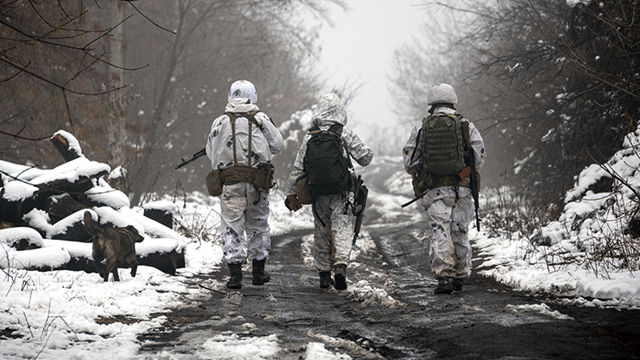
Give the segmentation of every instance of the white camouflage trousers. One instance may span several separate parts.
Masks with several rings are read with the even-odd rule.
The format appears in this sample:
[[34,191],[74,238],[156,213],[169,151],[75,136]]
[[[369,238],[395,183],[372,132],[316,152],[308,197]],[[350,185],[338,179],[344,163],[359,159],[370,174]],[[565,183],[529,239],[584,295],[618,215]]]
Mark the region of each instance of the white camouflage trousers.
[[[232,185],[224,185],[220,198],[221,210],[221,235],[223,243],[223,260],[228,264],[244,263],[248,261],[268,259],[270,247],[270,229],[268,221],[269,213],[269,204],[268,191],[262,191],[258,193],[252,184],[243,182]],[[244,249],[245,232],[248,239],[247,246],[247,256],[245,256]]]
[[431,269],[437,279],[450,279],[454,278],[465,279],[471,275],[471,263],[472,251],[468,236],[468,227],[473,217],[474,207],[472,196],[467,196],[461,196],[456,203],[455,197],[443,197],[433,202],[427,209],[427,213],[432,231],[432,236],[430,249]]
[[348,200],[352,198],[353,194],[349,192],[349,198],[345,198],[342,194],[323,196],[319,196],[315,202],[314,221],[315,228],[314,235],[314,251],[315,265],[318,271],[331,271],[332,267],[339,264],[348,265],[350,253],[352,248],[353,230],[353,222],[351,208],[347,209],[348,204]]

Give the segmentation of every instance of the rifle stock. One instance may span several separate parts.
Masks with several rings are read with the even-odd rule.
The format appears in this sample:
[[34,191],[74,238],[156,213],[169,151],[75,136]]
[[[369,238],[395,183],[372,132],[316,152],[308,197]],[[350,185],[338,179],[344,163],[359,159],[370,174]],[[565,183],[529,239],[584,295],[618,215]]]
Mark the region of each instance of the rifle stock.
[[354,229],[354,235],[352,243],[352,245],[355,245],[357,238],[358,238],[361,227],[363,216],[358,216],[356,219],[356,221]]
[[181,159],[182,163],[181,163],[174,168],[177,169],[178,169],[196,160],[201,157],[206,155],[206,148],[203,148],[203,149],[199,151],[194,154],[193,155],[191,159],[185,161],[182,157]]
[[355,181],[354,192],[354,202],[353,213],[356,217],[356,222],[354,228],[354,235],[352,245],[355,244],[361,228],[363,216],[366,205],[368,194],[368,189],[365,185],[360,175],[358,177]]

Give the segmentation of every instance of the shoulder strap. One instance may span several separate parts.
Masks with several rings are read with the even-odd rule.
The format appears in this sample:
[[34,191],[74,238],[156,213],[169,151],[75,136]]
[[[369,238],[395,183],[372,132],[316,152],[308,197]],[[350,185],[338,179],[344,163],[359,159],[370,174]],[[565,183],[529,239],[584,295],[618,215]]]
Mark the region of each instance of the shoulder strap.
[[237,160],[236,145],[236,138],[235,123],[238,117],[244,117],[248,119],[249,128],[248,135],[249,139],[248,143],[248,147],[247,166],[250,167],[251,165],[252,139],[252,123],[261,128],[255,119],[255,115],[260,111],[256,110],[250,112],[244,113],[240,113],[224,112],[229,117],[232,128],[232,140],[233,146],[234,166],[238,166]]
[[329,132],[334,133],[339,137],[347,156],[348,164],[351,169],[355,169],[354,168],[347,145],[343,138],[342,137],[342,132],[344,125],[340,124],[336,124],[329,128]]
[[342,129],[344,125],[340,124],[334,124],[327,130],[322,130],[316,125],[309,129],[308,134],[313,135],[320,133],[327,133],[341,138]]

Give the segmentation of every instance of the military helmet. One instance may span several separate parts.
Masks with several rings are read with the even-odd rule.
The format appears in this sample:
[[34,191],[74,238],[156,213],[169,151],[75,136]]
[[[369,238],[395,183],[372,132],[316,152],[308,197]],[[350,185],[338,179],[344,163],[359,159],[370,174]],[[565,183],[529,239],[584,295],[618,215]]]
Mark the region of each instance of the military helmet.
[[432,87],[429,91],[428,96],[428,104],[430,105],[443,103],[452,104],[456,104],[458,101],[457,96],[454,89],[451,85],[443,83],[438,83]]

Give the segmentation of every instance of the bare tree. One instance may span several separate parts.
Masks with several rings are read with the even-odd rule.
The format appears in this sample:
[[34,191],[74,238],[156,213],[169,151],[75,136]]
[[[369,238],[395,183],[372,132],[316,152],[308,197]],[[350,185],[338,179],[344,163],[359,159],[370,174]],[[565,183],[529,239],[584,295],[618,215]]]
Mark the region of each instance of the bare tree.
[[127,23],[128,47],[136,50],[128,52],[128,60],[136,62],[149,57],[157,60],[146,69],[135,74],[127,90],[128,112],[129,155],[127,164],[135,203],[145,194],[166,191],[178,180],[189,189],[202,190],[203,180],[209,165],[204,160],[176,173],[173,168],[181,157],[200,150],[204,146],[211,121],[223,112],[228,88],[236,79],[249,79],[257,86],[259,94],[258,105],[278,122],[288,119],[293,112],[310,105],[322,82],[311,68],[317,49],[314,44],[315,36],[310,26],[300,21],[300,11],[311,11],[319,16],[326,16],[325,2],[343,5],[339,0],[322,2],[303,0],[287,2],[275,1],[223,1],[207,2],[191,0],[180,0],[170,6],[149,2],[139,6],[140,10],[165,27],[174,30],[176,34],[164,33],[149,37],[150,23],[137,19]]
[[[574,177],[585,165],[594,161],[605,161],[621,145],[624,135],[633,130],[640,111],[638,99],[638,18],[638,2],[624,0],[596,2],[570,7],[563,1],[532,0],[497,1],[489,2],[458,1],[456,7],[441,1],[431,1],[428,5],[473,15],[473,20],[464,23],[464,34],[449,40],[447,50],[440,53],[441,57],[459,64],[459,68],[449,73],[459,86],[474,95],[471,109],[479,119],[487,139],[487,148],[491,155],[488,166],[496,166],[495,156],[499,154],[501,166],[511,178],[510,185],[515,185],[531,197],[561,204],[566,190],[572,186]],[[411,58],[402,54],[401,59],[409,69]],[[425,52],[415,51],[419,56]]]
[[103,68],[114,68],[107,54],[108,38],[119,24],[108,24],[101,28],[91,21],[92,17],[106,16],[103,10],[79,0],[64,0],[53,2],[40,2],[25,0],[0,0],[0,61],[3,65],[0,69],[0,97],[2,105],[0,109],[0,135],[3,139],[0,151],[6,159],[19,162],[31,161],[46,166],[51,166],[51,153],[55,151],[52,147],[34,145],[34,141],[47,140],[57,129],[66,129],[78,136],[85,131],[90,134],[100,132],[104,127],[98,124],[84,125],[86,119],[98,118],[107,111],[106,95],[120,89],[107,86],[108,80]]
[[86,153],[96,160],[109,163],[112,167],[123,165],[128,169],[128,187],[135,203],[146,194],[164,191],[180,180],[187,188],[201,190],[207,165],[205,160],[185,172],[176,174],[172,169],[181,156],[203,148],[211,121],[223,112],[228,87],[232,81],[242,78],[254,81],[260,93],[259,105],[279,122],[313,102],[323,80],[311,69],[317,52],[313,27],[302,21],[301,12],[312,12],[320,22],[328,20],[329,4],[345,7],[343,0],[306,0],[282,1],[228,0],[208,1],[180,0],[173,2],[88,2],[73,0],[40,3],[32,0],[0,0],[0,45],[0,61],[9,64],[0,70],[1,89],[0,136],[6,137],[0,152],[11,161],[24,162],[33,161],[46,167],[51,158],[48,147],[35,146],[30,140],[45,140],[57,129],[67,129],[80,140]]

